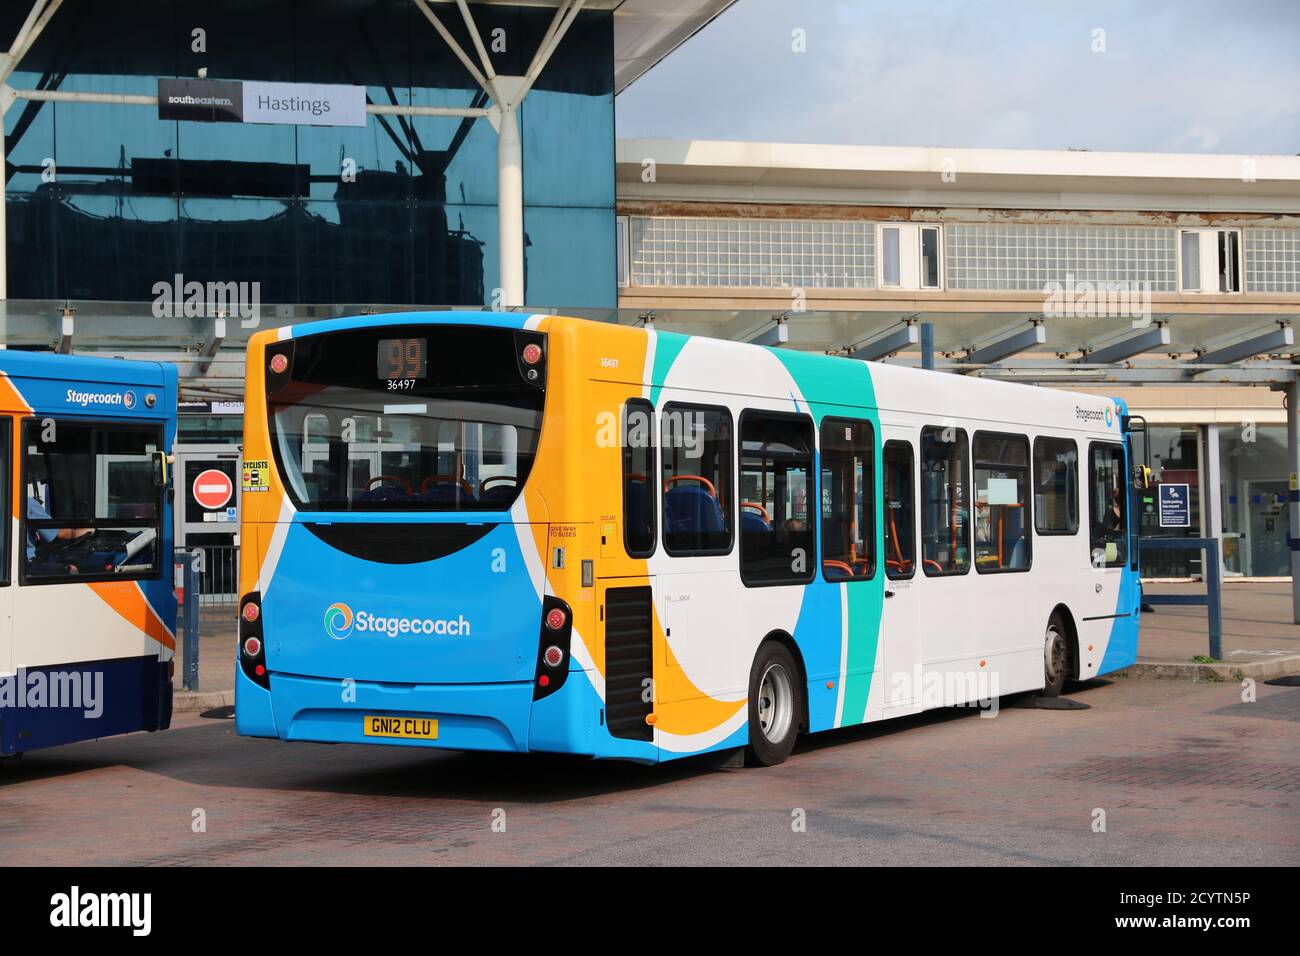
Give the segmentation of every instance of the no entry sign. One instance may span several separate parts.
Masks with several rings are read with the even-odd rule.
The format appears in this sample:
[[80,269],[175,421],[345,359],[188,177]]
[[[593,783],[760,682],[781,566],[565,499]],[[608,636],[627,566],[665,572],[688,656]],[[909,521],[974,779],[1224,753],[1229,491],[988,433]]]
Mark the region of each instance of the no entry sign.
[[217,469],[207,469],[198,474],[193,483],[192,488],[194,499],[201,507],[211,510],[224,508],[233,494],[233,483],[229,476]]

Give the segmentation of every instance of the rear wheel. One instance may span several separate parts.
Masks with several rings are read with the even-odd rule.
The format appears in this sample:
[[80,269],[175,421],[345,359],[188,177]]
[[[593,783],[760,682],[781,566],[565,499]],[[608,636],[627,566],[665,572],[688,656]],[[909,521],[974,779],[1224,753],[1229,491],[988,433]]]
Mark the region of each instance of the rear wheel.
[[759,765],[772,766],[783,762],[791,753],[798,734],[802,709],[802,698],[797,666],[790,652],[778,642],[767,642],[760,648],[751,671],[749,690],[749,746],[746,754],[749,761]]
[[1068,632],[1059,614],[1054,613],[1049,620],[1044,637],[1044,655],[1045,685],[1042,693],[1046,698],[1059,696],[1071,671],[1072,657],[1071,645]]

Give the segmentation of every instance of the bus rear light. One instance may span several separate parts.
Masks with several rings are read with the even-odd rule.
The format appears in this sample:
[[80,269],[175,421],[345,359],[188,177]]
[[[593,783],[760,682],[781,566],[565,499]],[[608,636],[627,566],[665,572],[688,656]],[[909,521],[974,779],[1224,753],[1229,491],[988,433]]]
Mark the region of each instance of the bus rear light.
[[250,601],[243,606],[242,615],[245,621],[252,623],[256,621],[260,614],[260,609],[257,603]]
[[287,369],[288,363],[287,356],[282,353],[279,353],[272,356],[269,365],[272,372],[277,374],[281,374]]
[[550,610],[546,616],[546,624],[549,629],[553,631],[559,631],[563,629],[567,621],[567,617],[563,609],[556,607]]
[[550,679],[548,675],[543,674],[538,677],[538,683],[539,687],[544,688],[548,687],[550,683]]
[[546,666],[553,668],[557,667],[563,662],[564,656],[562,649],[555,645],[551,645],[544,650],[543,659]]
[[250,658],[256,658],[260,653],[262,649],[262,645],[260,639],[256,637],[249,637],[244,641],[243,649],[246,656]]
[[529,343],[523,348],[521,357],[524,363],[531,366],[536,364],[542,359],[542,350],[536,343]]
[[263,664],[258,664],[255,668],[255,674],[259,677],[264,677],[266,673],[266,670]]
[[571,633],[573,616],[570,606],[558,597],[548,595],[543,597],[542,620],[538,628],[539,637],[534,675],[534,702],[561,690],[567,679],[569,669],[566,663],[571,657]]

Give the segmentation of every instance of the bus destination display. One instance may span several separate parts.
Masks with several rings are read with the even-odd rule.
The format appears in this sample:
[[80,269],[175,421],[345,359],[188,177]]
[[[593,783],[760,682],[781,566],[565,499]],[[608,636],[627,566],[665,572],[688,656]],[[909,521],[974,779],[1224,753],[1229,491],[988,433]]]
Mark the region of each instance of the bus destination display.
[[388,381],[398,380],[411,381],[425,378],[427,371],[427,339],[421,338],[378,339],[377,356],[377,377]]

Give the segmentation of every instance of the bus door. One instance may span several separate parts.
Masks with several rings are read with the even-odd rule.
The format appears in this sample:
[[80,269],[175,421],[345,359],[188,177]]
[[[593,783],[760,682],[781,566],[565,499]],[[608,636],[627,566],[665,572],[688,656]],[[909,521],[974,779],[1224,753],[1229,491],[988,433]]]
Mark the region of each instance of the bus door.
[[924,597],[917,552],[916,463],[915,429],[909,426],[893,425],[882,422],[882,470],[880,488],[885,577],[880,640],[883,665],[883,717],[917,711],[921,705],[922,616],[920,603]]

